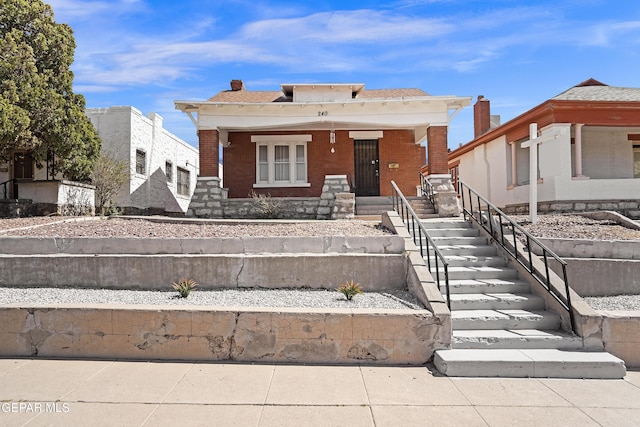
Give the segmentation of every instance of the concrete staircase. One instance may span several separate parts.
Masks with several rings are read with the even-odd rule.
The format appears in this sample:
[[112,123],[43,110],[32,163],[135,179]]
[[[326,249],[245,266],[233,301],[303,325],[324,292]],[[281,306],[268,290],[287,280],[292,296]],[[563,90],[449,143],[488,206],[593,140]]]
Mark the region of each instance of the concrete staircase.
[[623,378],[626,372],[623,361],[607,353],[600,351],[589,352],[584,349],[581,337],[561,329],[561,316],[546,309],[544,299],[532,293],[530,284],[519,276],[517,271],[507,265],[506,259],[499,255],[496,247],[488,244],[487,239],[466,220],[424,220],[429,234],[449,263],[449,272],[453,335],[452,340],[452,349],[436,351],[434,362],[438,370],[449,376],[500,377],[618,378]]
[[[372,219],[379,220],[381,215],[385,212],[393,210],[393,201],[391,196],[368,196],[366,197],[356,197],[356,201],[355,214],[358,219]],[[419,218],[423,219],[437,217],[434,206],[430,203],[428,199],[424,197],[408,197],[407,199]]]

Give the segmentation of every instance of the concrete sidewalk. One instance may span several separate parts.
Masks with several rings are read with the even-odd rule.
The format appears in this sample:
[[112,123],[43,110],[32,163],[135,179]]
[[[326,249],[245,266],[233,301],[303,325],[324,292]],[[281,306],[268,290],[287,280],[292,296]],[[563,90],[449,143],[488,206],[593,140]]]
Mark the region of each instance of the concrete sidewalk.
[[433,374],[429,367],[258,365],[240,364],[21,359],[0,359],[0,426],[78,425],[105,426],[195,426],[451,426],[636,426],[640,425],[640,371],[629,371],[625,380],[498,379],[449,378]]

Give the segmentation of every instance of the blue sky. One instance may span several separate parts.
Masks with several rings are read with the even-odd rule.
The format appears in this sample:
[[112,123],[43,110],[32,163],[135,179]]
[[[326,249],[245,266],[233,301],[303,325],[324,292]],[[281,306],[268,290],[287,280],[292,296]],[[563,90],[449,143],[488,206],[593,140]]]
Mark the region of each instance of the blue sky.
[[[203,100],[228,87],[231,79],[243,79],[248,90],[279,90],[281,83],[315,82],[364,83],[369,89],[415,87],[435,95],[483,96],[491,100],[492,114],[499,114],[504,122],[590,77],[613,86],[640,87],[640,1],[573,0],[531,1],[517,0],[461,0],[317,1],[233,0],[47,0],[54,8],[56,21],[73,27],[77,46],[74,67],[76,92],[85,95],[88,107],[131,105],[145,113],[156,112],[164,117],[164,127],[193,145],[197,145],[195,129],[187,116],[175,110],[173,100]],[[472,107],[468,107],[454,118],[449,129],[449,144],[452,149],[473,139]]]

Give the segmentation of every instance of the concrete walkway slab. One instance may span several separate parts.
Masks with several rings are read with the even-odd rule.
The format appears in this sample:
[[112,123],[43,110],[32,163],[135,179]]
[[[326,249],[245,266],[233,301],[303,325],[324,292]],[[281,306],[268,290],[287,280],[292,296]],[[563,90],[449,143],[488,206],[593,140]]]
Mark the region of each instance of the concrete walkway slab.
[[483,419],[481,415],[472,407],[448,406],[374,406],[372,410],[375,421],[377,427],[417,426],[424,427],[486,427],[487,423]]
[[361,373],[359,367],[337,366],[319,366],[277,365],[275,370],[267,398],[266,403],[273,404],[320,405],[351,405],[366,404],[368,401]]
[[0,359],[0,426],[15,426],[123,425],[132,426],[298,426],[471,426],[584,426],[597,425],[619,427],[640,425],[640,371],[630,371],[623,380],[451,378],[434,373],[434,366],[412,367],[376,366],[310,366],[300,365],[199,363],[23,359]]
[[579,409],[575,408],[535,407],[498,407],[488,406],[477,408],[478,412],[488,425],[505,426],[532,427],[548,426],[581,427],[601,426]]
[[250,405],[213,405],[191,404],[161,404],[144,423],[139,425],[159,427],[167,427],[186,426],[184,427],[200,426],[204,427],[217,426],[223,427],[228,426],[259,426],[262,412],[262,406]]
[[79,402],[68,405],[68,412],[64,413],[65,407],[59,407],[64,412],[47,412],[39,414],[27,424],[29,427],[58,425],[63,417],[67,426],[77,426],[84,425],[91,419],[91,427],[134,426],[143,425],[144,423],[156,409],[155,405],[146,404],[116,403],[94,403]]
[[543,407],[566,407],[571,406],[571,403],[552,391],[544,385],[538,382],[527,379],[511,378],[451,378],[452,382],[455,386],[463,395],[467,396],[472,404],[476,406],[516,406],[525,400],[528,406],[534,407],[538,406]]
[[163,402],[170,403],[205,404],[261,405],[265,402],[275,369],[273,365],[209,364],[203,363],[196,363],[176,385]]
[[96,402],[121,402],[144,403],[162,403],[168,395],[175,387],[177,382],[182,379],[192,366],[191,364],[171,363],[130,362],[124,361],[110,364],[92,378],[79,386],[63,398],[73,401]]
[[544,379],[540,382],[577,407],[602,407],[617,408],[640,409],[640,385],[623,380],[578,380],[556,379]]
[[361,369],[370,402],[375,405],[423,405],[430,406],[440,405],[453,406],[458,405],[463,406],[470,403],[447,377],[434,377],[432,373],[423,367],[379,367],[363,366]]
[[268,406],[264,408],[259,425],[261,427],[298,427],[302,426],[317,427],[334,426],[365,427],[372,427],[376,426],[372,417],[370,409],[365,406]]

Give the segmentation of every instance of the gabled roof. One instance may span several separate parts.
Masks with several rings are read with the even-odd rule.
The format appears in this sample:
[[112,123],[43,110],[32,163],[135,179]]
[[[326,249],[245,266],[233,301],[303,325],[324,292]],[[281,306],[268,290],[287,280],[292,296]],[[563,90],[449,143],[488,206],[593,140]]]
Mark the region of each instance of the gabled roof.
[[[220,92],[209,99],[208,102],[254,103],[287,102],[292,102],[292,98],[287,96],[281,91],[268,91],[226,90]],[[362,90],[358,95],[356,99],[385,99],[427,96],[429,94],[420,89],[414,88],[402,88],[398,89],[384,89]]]
[[594,79],[590,79],[571,88],[552,98],[552,100],[583,101],[603,101],[634,102],[640,101],[640,88],[635,88],[615,87],[609,86]]

